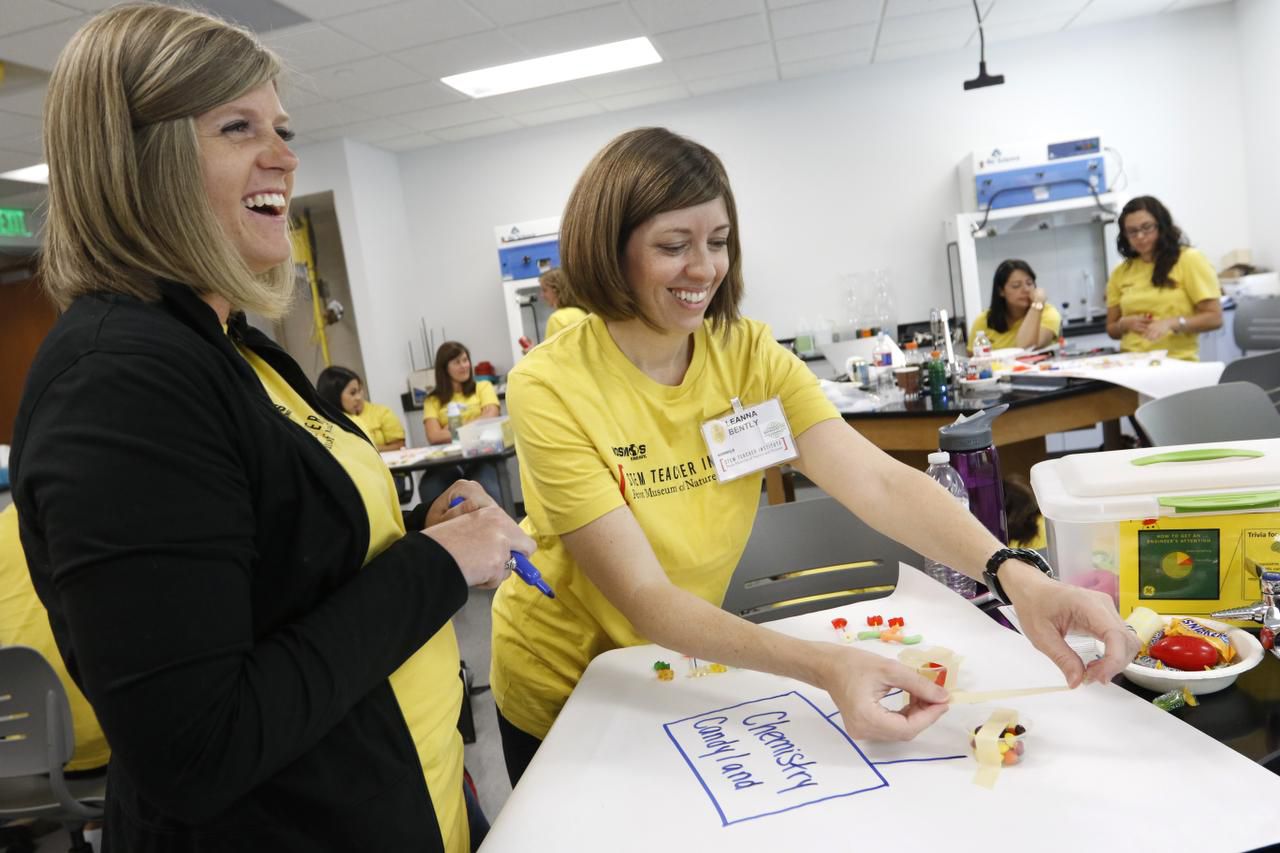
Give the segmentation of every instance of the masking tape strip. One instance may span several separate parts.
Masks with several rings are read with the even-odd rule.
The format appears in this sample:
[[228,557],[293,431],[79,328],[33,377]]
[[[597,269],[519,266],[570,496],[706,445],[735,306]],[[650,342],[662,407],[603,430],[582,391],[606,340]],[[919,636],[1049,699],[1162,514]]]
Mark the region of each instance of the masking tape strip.
[[913,648],[904,649],[898,656],[899,662],[915,671],[919,671],[930,662],[937,663],[945,667],[946,671],[943,687],[949,689],[956,683],[960,666],[963,658],[951,650],[944,647],[932,647],[927,649]]
[[999,739],[1004,730],[1011,725],[1016,725],[1019,713],[1010,709],[996,709],[975,735],[975,754],[979,767],[973,778],[973,783],[988,789],[993,788],[999,776],[1002,766],[1002,758],[999,748]]
[[950,695],[950,704],[974,704],[997,701],[1009,698],[1031,696],[1035,695],[1068,691],[1071,687],[1065,685],[1061,686],[1024,688],[980,692],[970,691],[953,691]]

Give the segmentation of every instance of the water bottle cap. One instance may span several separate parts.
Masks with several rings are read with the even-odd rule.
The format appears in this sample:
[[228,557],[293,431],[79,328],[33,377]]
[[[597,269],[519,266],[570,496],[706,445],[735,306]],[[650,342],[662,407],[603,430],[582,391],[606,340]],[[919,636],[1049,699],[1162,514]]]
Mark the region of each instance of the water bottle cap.
[[932,451],[927,455],[927,460],[930,465],[941,464],[950,464],[950,454],[945,451]]
[[966,417],[962,415],[956,422],[939,428],[939,445],[942,450],[951,451],[969,451],[978,450],[993,446],[992,421],[1009,408],[1006,403]]

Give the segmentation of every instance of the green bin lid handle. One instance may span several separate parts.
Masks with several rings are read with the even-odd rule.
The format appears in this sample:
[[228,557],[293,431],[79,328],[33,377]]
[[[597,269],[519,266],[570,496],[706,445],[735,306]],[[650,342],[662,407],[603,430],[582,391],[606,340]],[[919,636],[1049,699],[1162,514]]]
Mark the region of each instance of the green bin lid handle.
[[1231,448],[1200,448],[1193,450],[1172,451],[1133,459],[1130,464],[1137,466],[1160,464],[1168,462],[1182,462],[1203,461],[1234,457],[1249,458],[1257,458],[1266,455],[1261,451]]
[[1264,491],[1259,492],[1187,495],[1158,498],[1158,504],[1162,507],[1173,509],[1177,513],[1195,513],[1235,511],[1249,509],[1272,508],[1280,507],[1280,491]]

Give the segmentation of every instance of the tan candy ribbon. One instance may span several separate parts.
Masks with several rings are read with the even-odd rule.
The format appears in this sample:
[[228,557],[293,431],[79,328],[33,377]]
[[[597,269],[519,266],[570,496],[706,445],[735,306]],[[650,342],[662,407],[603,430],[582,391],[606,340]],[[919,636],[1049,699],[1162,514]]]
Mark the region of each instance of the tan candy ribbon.
[[988,789],[993,788],[999,776],[1003,763],[999,747],[999,739],[1006,728],[1017,723],[1019,713],[1010,709],[996,709],[975,735],[975,755],[979,766],[973,778],[973,783]]

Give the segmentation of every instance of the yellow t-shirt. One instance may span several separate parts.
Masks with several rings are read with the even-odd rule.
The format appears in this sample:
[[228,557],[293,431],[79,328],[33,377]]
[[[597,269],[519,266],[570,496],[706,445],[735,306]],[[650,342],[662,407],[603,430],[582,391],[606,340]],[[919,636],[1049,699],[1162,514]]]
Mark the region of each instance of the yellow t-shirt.
[[544,339],[549,339],[558,332],[576,323],[587,316],[587,312],[580,308],[574,307],[564,307],[558,309],[550,315],[547,321]]
[[734,327],[727,341],[704,326],[695,333],[693,359],[680,386],[662,386],[633,365],[615,345],[602,319],[594,314],[532,350],[508,378],[509,412],[514,425],[527,518],[521,524],[539,545],[533,560],[558,596],[551,600],[514,577],[503,583],[494,599],[491,683],[500,712],[522,731],[543,738],[591,659],[605,651],[647,642],[577,566],[559,538],[624,505],[630,508],[672,583],[718,606],[746,545],[760,498],[762,472],[722,484],[716,480],[700,430],[702,422],[731,410],[731,398],[738,397],[745,406],[780,397],[794,435],[798,436],[818,422],[839,417],[806,365],[775,342],[765,324],[743,320]]
[[[1026,316],[1011,324],[1008,330],[1004,332],[995,331],[988,326],[988,319],[989,311],[983,311],[975,320],[969,340],[969,351],[972,352],[972,342],[978,331],[985,332],[991,343],[993,349],[1017,348],[1017,334]],[[1052,304],[1046,303],[1041,312],[1040,327],[1051,331],[1055,337],[1059,335],[1061,330],[1061,314]]]
[[75,748],[71,761],[64,768],[69,771],[85,771],[106,766],[110,757],[110,749],[96,716],[84,695],[70,677],[55,643],[47,614],[34,589],[20,541],[16,508],[11,505],[0,512],[0,646],[21,645],[34,648],[48,661],[66,689],[72,716]]
[[[457,726],[462,700],[458,647],[452,623],[448,623],[391,675],[390,683],[414,740],[447,852],[462,853],[471,849],[463,795],[463,744]],[[248,348],[238,348],[257,374],[276,407],[293,421],[307,428],[334,456],[357,486],[370,522],[370,541],[366,562],[405,535],[396,489],[387,465],[369,444],[318,415],[275,370]]]
[[[499,406],[499,401],[492,382],[484,381],[476,381],[476,391],[470,395],[455,393],[448,403],[459,403],[463,406],[462,423],[466,424],[480,417],[482,409],[487,406]],[[434,418],[443,426],[448,426],[447,404],[441,404],[435,394],[426,396],[423,408],[423,422]]]
[[404,430],[400,421],[388,407],[378,404],[366,401],[360,415],[348,415],[369,437],[375,446],[387,445],[405,438]]
[[[1174,286],[1157,287],[1151,280],[1155,265],[1139,258],[1129,259],[1117,266],[1107,284],[1107,306],[1120,306],[1122,316],[1149,314],[1155,319],[1192,315],[1198,302],[1220,297],[1221,291],[1217,276],[1208,260],[1198,250],[1188,247],[1184,249],[1168,275]],[[1152,342],[1137,332],[1126,332],[1121,339],[1121,350],[1141,352],[1167,348],[1169,357],[1198,361],[1198,333],[1173,332]]]

